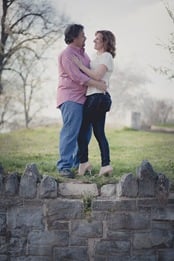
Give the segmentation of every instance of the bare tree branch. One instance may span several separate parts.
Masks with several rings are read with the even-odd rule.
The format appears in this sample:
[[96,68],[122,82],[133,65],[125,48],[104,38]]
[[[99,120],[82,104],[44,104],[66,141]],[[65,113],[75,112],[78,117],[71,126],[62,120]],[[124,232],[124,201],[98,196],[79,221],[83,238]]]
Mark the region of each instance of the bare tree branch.
[[62,35],[63,29],[69,18],[63,14],[55,15],[54,10],[47,0],[40,1],[34,0],[31,3],[27,0],[2,0],[2,14],[0,28],[1,33],[0,44],[0,95],[3,90],[3,73],[7,65],[8,69],[12,64],[12,58],[23,49],[27,49],[29,52],[34,53],[36,58],[40,60],[41,56],[36,54],[36,49],[37,43],[42,41],[46,43],[53,41],[52,42]]

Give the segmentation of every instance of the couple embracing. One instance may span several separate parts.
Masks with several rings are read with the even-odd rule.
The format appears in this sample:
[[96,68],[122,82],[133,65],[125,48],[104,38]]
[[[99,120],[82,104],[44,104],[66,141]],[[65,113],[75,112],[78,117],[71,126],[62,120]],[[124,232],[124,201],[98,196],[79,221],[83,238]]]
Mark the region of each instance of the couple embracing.
[[106,113],[110,110],[111,102],[111,98],[109,92],[109,80],[113,70],[113,59],[115,56],[115,36],[111,31],[105,30],[100,30],[95,33],[94,46],[96,50],[96,56],[91,62],[84,49],[86,38],[83,25],[77,24],[72,24],[67,26],[64,35],[67,46],[62,52],[59,57],[58,64],[59,68],[59,82],[57,90],[57,108],[59,108],[61,112],[63,124],[60,134],[59,141],[59,152],[60,158],[57,163],[57,168],[61,176],[69,178],[74,178],[74,174],[71,168],[78,168],[78,175],[84,175],[86,171],[92,171],[92,166],[88,160],[88,145],[90,141],[92,130],[100,148],[101,158],[101,167],[99,172],[99,176],[112,173],[113,168],[110,164],[110,156],[109,145],[105,133],[105,125]]

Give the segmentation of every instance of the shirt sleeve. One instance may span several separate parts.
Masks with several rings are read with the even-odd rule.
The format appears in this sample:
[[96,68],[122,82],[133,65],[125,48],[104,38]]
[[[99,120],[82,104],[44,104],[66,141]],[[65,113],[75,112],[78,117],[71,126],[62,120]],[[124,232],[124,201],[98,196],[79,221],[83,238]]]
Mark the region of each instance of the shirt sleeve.
[[113,59],[111,54],[107,52],[106,52],[102,54],[100,64],[103,64],[107,67],[108,71],[112,72],[113,70]]
[[71,80],[81,85],[86,85],[90,78],[81,71],[80,70],[77,65],[73,62],[72,54],[68,54],[68,55],[65,53],[61,55],[60,61],[61,65],[64,69],[64,71]]

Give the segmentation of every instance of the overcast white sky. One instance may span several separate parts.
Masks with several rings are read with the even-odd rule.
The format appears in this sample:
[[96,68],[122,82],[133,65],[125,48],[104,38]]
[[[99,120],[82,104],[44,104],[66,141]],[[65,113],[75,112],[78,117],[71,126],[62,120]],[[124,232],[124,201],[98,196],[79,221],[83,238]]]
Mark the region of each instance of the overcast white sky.
[[[96,30],[103,29],[111,30],[116,35],[117,43],[117,55],[115,61],[116,65],[120,68],[129,67],[134,68],[135,72],[143,71],[148,74],[152,81],[147,87],[151,92],[152,95],[157,95],[161,97],[174,97],[174,83],[167,81],[164,77],[152,72],[151,66],[169,65],[168,64],[170,60],[167,52],[156,45],[161,42],[164,43],[168,43],[169,35],[174,30],[174,26],[164,6],[164,1],[160,0],[85,0],[87,1],[81,0],[52,0],[54,3],[56,8],[66,13],[74,22],[83,24],[85,28],[85,33],[87,37],[86,46],[86,50],[90,56],[94,50],[93,45],[94,34]],[[174,0],[169,0],[168,2],[173,9],[174,7]]]

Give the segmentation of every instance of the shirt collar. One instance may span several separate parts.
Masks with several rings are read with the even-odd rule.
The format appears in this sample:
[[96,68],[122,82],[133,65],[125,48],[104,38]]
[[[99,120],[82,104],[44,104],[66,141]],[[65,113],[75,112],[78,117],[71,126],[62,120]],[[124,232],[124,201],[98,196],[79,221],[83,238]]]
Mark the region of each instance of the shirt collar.
[[73,49],[77,51],[75,52],[78,52],[80,54],[84,54],[85,50],[84,46],[83,48],[82,48],[72,45],[68,45],[68,47]]

